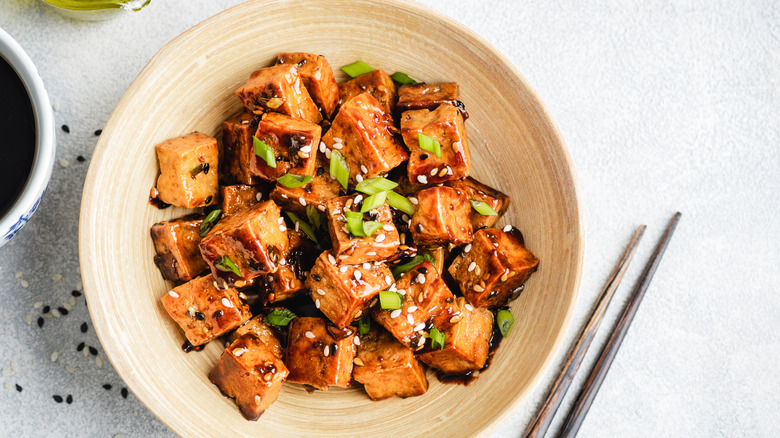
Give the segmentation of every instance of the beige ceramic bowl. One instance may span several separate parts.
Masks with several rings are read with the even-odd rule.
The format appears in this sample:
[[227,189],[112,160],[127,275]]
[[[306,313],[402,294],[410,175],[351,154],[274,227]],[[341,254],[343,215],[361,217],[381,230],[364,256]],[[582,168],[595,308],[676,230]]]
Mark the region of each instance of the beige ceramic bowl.
[[[244,3],[203,22],[170,42],[150,61],[119,103],[103,132],[90,167],[83,196],[80,224],[81,269],[95,327],[111,362],[138,398],[176,433],[188,436],[425,436],[466,436],[485,434],[516,410],[549,362],[569,322],[578,290],[582,259],[581,227],[571,159],[551,119],[515,68],[491,46],[468,29],[423,7],[397,1],[308,0],[304,1],[260,1]],[[516,321],[509,338],[503,341],[490,368],[468,387],[442,384],[429,372],[430,389],[424,396],[372,402],[360,388],[339,389],[309,394],[298,384],[286,384],[280,396],[257,423],[244,420],[233,403],[208,381],[207,375],[224,347],[220,342],[211,342],[203,352],[184,354],[181,350],[183,335],[158,302],[171,286],[155,268],[149,227],[156,222],[186,214],[184,209],[159,210],[146,203],[158,172],[154,144],[196,130],[217,136],[221,122],[242,108],[233,91],[257,68],[271,65],[281,51],[306,51],[324,55],[335,68],[359,59],[388,72],[402,71],[421,81],[457,81],[471,117],[466,124],[471,146],[474,177],[511,194],[512,204],[502,223],[512,223],[523,231],[527,245],[541,260],[540,268],[527,283],[523,295],[511,305]]]

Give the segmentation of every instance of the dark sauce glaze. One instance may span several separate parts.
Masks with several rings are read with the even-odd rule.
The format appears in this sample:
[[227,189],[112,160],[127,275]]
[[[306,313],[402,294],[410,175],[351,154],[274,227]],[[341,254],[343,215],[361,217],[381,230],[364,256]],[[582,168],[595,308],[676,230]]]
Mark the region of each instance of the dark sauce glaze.
[[439,371],[436,372],[436,377],[440,382],[448,384],[460,384],[467,386],[475,380],[480,375],[488,369],[492,362],[494,356],[503,338],[497,323],[496,313],[501,309],[508,310],[508,307],[505,306],[500,308],[492,310],[494,318],[492,334],[489,343],[489,352],[484,366],[475,375],[475,371],[471,371],[461,374],[446,374]]
[[159,192],[156,187],[153,187],[150,192],[149,201],[148,199],[149,204],[154,206],[160,209],[166,209],[172,205],[164,202],[159,199]]
[[188,353],[194,351],[199,352],[197,351],[202,351],[205,347],[205,345],[195,346],[191,344],[188,340],[187,340],[183,343],[181,348],[183,352]]

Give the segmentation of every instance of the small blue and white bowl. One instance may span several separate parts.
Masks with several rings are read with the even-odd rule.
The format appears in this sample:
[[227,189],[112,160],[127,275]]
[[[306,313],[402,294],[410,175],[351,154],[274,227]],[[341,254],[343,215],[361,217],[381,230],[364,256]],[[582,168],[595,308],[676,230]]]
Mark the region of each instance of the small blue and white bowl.
[[32,61],[22,48],[8,33],[0,28],[0,55],[14,68],[24,84],[31,101],[35,120],[36,139],[35,150],[32,167],[26,183],[12,207],[5,214],[0,217],[0,247],[8,242],[29,220],[39,205],[49,183],[55,157],[56,148],[54,122],[51,105],[42,80]]

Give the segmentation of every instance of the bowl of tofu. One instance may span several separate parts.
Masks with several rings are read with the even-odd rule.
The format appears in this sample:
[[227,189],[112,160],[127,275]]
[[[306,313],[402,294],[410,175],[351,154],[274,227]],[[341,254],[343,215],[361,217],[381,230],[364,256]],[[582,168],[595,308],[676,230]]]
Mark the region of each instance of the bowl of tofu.
[[199,24],[165,45],[141,72],[113,111],[95,150],[83,192],[79,239],[82,276],[95,329],[111,362],[133,393],[172,430],[182,436],[421,436],[484,436],[521,408],[553,357],[572,318],[584,256],[574,165],[555,124],[515,66],[469,29],[418,4],[403,1],[269,0],[242,3]]

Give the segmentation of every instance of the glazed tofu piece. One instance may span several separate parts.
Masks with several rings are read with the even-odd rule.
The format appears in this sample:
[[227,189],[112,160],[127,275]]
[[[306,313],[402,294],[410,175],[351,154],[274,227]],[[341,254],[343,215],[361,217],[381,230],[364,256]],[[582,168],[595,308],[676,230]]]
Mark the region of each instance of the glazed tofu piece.
[[379,103],[387,114],[391,115],[398,99],[398,95],[395,84],[390,76],[385,72],[381,70],[374,70],[374,71],[358,76],[348,81],[337,85],[341,103],[348,101],[354,97],[365,92],[370,93]]
[[269,196],[284,210],[291,211],[299,215],[306,215],[306,206],[313,205],[321,212],[326,212],[326,204],[329,199],[339,196],[342,191],[342,187],[337,180],[329,176],[328,169],[329,163],[318,162],[312,182],[301,187],[293,188],[288,188],[278,183]]
[[421,395],[427,391],[428,383],[424,368],[415,357],[412,350],[398,342],[392,335],[382,328],[374,325],[369,333],[365,335],[359,335],[360,342],[357,348],[357,355],[355,359],[352,373],[355,380],[363,384],[367,393],[372,400],[380,400],[396,396],[404,398]]
[[232,185],[220,186],[220,193],[222,216],[226,217],[241,211],[247,210],[258,203],[262,197],[262,193],[258,187],[240,184],[236,185]]
[[421,253],[430,255],[433,259],[435,268],[440,275],[442,274],[449,251],[442,247],[435,247],[433,248],[427,248],[422,250]]
[[257,118],[252,114],[246,112],[222,123],[222,137],[223,153],[221,163],[221,171],[229,180],[240,184],[251,185],[257,184],[262,180],[250,173],[250,162],[254,155],[254,150],[252,137],[257,129]]
[[[230,281],[240,280],[247,281],[276,270],[280,259],[287,253],[289,243],[284,222],[280,215],[280,208],[272,201],[266,201],[251,208],[234,214],[219,221],[200,243],[199,247],[214,276]],[[232,270],[234,266],[237,273]]]
[[253,421],[257,420],[276,399],[289,373],[285,365],[261,339],[250,332],[240,337],[225,349],[209,375],[210,381],[214,384],[228,397],[234,398],[243,416],[248,420]]
[[218,149],[216,139],[201,133],[195,132],[181,137],[173,138],[156,145],[157,156],[161,173],[157,180],[156,188],[159,193],[159,199],[165,203],[186,208],[204,207],[216,202],[218,186]]
[[468,118],[465,106],[459,99],[459,88],[457,83],[448,83],[434,84],[419,83],[403,85],[398,89],[398,102],[396,106],[398,113],[402,113],[409,110],[413,110],[424,109],[433,110],[442,104],[449,104],[455,106],[462,114],[464,120]]
[[458,321],[460,311],[454,303],[455,298],[433,265],[426,260],[402,275],[395,285],[398,292],[403,294],[403,303],[401,309],[385,310],[378,306],[372,307],[372,318],[383,326],[399,341],[405,346],[416,349],[423,348],[425,340],[424,332],[434,325],[441,331]]
[[359,194],[352,196],[333,198],[327,202],[327,217],[328,229],[333,245],[333,254],[340,264],[354,264],[366,262],[384,261],[392,257],[396,252],[400,244],[398,232],[393,223],[393,216],[387,204],[363,214],[363,220],[377,222],[383,225],[369,236],[360,237],[352,235],[347,226],[347,219],[344,212],[350,211],[359,212],[366,195]]
[[[470,172],[470,154],[465,127],[461,114],[453,105],[444,104],[431,111],[426,109],[407,111],[402,114],[400,126],[403,139],[410,152],[409,162],[407,168],[409,181],[422,184],[433,184],[467,177]],[[427,136],[438,142],[441,156],[420,147],[419,134]]]
[[394,135],[396,130],[388,114],[370,93],[362,93],[342,104],[329,130],[323,137],[324,151],[329,158],[331,150],[336,149],[345,157],[350,173],[350,182],[354,184],[364,179],[383,175],[400,164],[408,158],[408,153],[402,144]]
[[471,371],[479,370],[484,367],[489,351],[491,337],[493,332],[493,315],[489,310],[482,308],[476,308],[471,305],[462,297],[458,297],[456,302],[461,311],[461,318],[459,322],[443,331],[445,336],[443,348],[432,349],[429,345],[417,354],[417,358],[429,366],[437,369],[446,374],[461,374]]
[[175,288],[164,295],[161,299],[162,305],[171,317],[182,329],[188,341],[195,346],[201,345],[236,328],[251,318],[251,314],[248,307],[239,297],[236,289],[230,287],[224,288],[218,287],[220,283],[209,274],[192,280]]
[[272,328],[264,322],[265,314],[258,314],[236,329],[229,337],[229,342],[232,343],[245,334],[250,333],[259,339],[262,343],[266,345],[272,354],[276,357],[283,360],[284,356],[284,349],[279,339]]
[[410,230],[415,242],[419,245],[431,247],[447,245],[447,244],[462,245],[472,241],[473,236],[470,218],[471,207],[464,193],[449,187],[442,186],[421,190],[413,197],[417,203],[416,210],[411,220]]
[[[322,318],[306,317],[298,317],[290,322],[288,341],[285,361],[290,371],[288,381],[307,385],[327,392],[329,386],[348,387],[350,383],[353,362],[356,352],[354,341],[354,333],[345,336],[337,330],[328,330],[328,321]],[[339,332],[339,337],[333,334]]]
[[294,65],[287,65],[283,64],[260,69],[252,73],[246,83],[235,92],[249,113],[257,114],[268,112],[276,112],[318,124],[322,119],[322,115],[303,84],[297,69]]
[[472,243],[464,247],[460,255],[454,259],[448,270],[458,283],[463,294],[474,307],[494,307],[504,305],[513,292],[521,286],[537,268],[539,261],[524,245],[522,234],[515,228],[508,226],[503,229],[483,229],[476,232]]
[[392,275],[389,269],[382,263],[366,263],[354,265],[338,265],[336,257],[329,251],[324,251],[317,259],[306,281],[306,285],[310,290],[311,296],[317,308],[339,328],[345,328],[355,319],[361,316],[371,300],[381,291],[392,285]]
[[276,168],[269,166],[264,159],[253,153],[250,160],[250,169],[251,173],[265,180],[275,182],[277,178],[287,173],[292,173],[300,175],[314,175],[315,169],[316,152],[320,143],[321,129],[319,125],[300,119],[277,113],[266,113],[258,124],[255,136],[274,150]]
[[203,215],[189,215],[184,217],[158,223],[151,227],[151,235],[154,245],[156,254],[154,258],[154,262],[160,270],[164,278],[173,281],[189,281],[204,271],[208,267],[201,255],[198,246],[201,240],[200,233],[200,227],[203,220]]
[[289,250],[279,262],[277,270],[273,273],[266,275],[260,283],[260,289],[261,298],[264,304],[279,302],[296,296],[304,292],[306,277],[313,266],[318,252],[317,246],[301,231],[300,232],[288,227],[287,232],[289,243]]
[[510,199],[507,195],[470,177],[459,180],[447,181],[445,185],[456,189],[462,192],[471,200],[483,202],[497,212],[497,215],[483,215],[472,209],[470,215],[470,220],[473,230],[492,227],[508,208]]
[[326,118],[331,119],[339,100],[339,89],[334,77],[332,69],[328,62],[324,57],[312,54],[301,52],[295,52],[293,53],[282,53],[278,55],[277,64],[282,64],[295,65],[303,83],[315,103],[319,107]]

